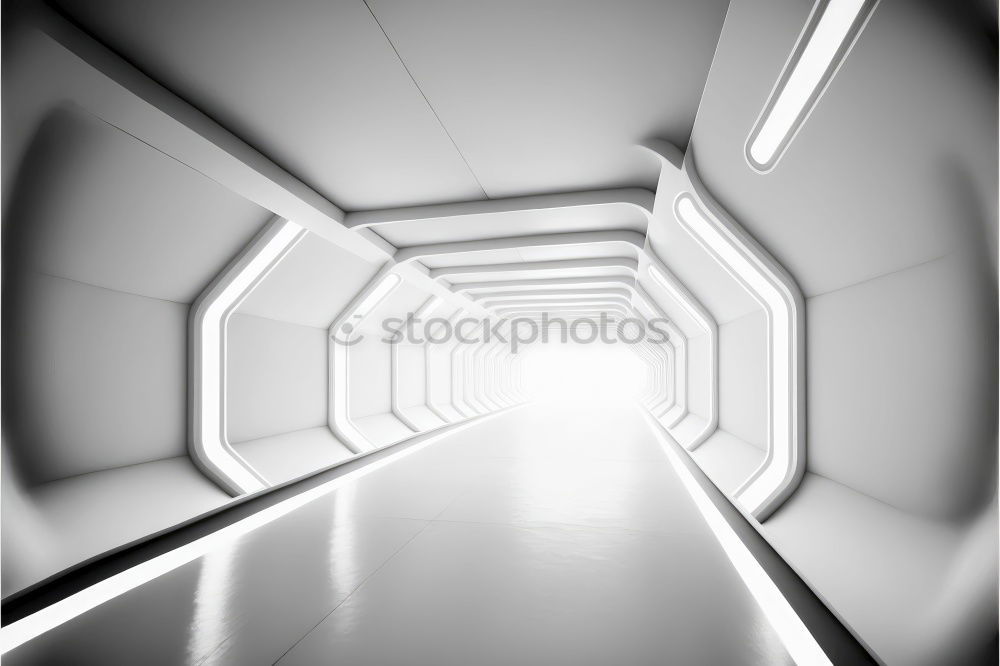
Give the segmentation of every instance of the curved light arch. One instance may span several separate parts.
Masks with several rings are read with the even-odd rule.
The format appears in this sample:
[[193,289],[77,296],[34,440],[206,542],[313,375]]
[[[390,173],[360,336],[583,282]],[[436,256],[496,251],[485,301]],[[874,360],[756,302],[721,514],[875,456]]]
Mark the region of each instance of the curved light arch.
[[638,260],[634,257],[614,256],[612,257],[554,260],[513,263],[458,265],[429,269],[428,274],[432,279],[449,278],[465,275],[481,275],[519,273],[554,273],[564,275],[574,272],[583,272],[584,277],[595,277],[585,271],[602,270],[619,271],[634,275],[638,272]]
[[412,246],[399,248],[394,258],[397,263],[401,264],[432,257],[490,252],[501,250],[516,250],[540,248],[571,248],[579,246],[608,245],[624,245],[634,252],[641,251],[645,243],[646,234],[630,230],[602,230],[504,237],[446,243],[438,243]]
[[354,453],[361,453],[373,450],[377,447],[356,426],[350,416],[349,374],[350,354],[350,343],[368,315],[399,286],[401,279],[393,270],[394,265],[389,261],[356,296],[331,325],[328,331],[329,366],[329,393],[328,424],[332,432]]
[[510,280],[458,283],[452,284],[452,291],[457,293],[468,292],[476,292],[468,295],[474,300],[480,300],[490,293],[500,289],[507,289],[520,292],[529,292],[535,288],[549,289],[553,291],[558,291],[560,287],[577,288],[616,285],[625,285],[630,287],[635,281],[635,277],[607,276],[592,276],[590,277],[564,278],[527,278],[519,280]]
[[766,316],[768,345],[768,445],[765,460],[734,493],[737,500],[757,519],[763,521],[796,489],[805,471],[805,404],[804,399],[805,373],[805,335],[804,302],[800,291],[792,278],[763,248],[716,205],[703,190],[692,167],[686,165],[685,170],[692,187],[678,194],[673,201],[674,215],[683,229],[739,284],[760,304]]
[[504,303],[536,301],[546,301],[550,299],[555,299],[567,301],[578,300],[586,300],[603,297],[626,298],[632,294],[631,289],[619,287],[615,288],[595,289],[578,289],[513,291],[499,292],[477,299],[478,303],[487,308]]
[[189,322],[190,336],[189,382],[191,386],[188,447],[192,460],[213,481],[234,496],[260,491],[268,487],[268,482],[231,447],[227,435],[227,348],[228,326],[231,316],[245,299],[307,233],[301,226],[281,218],[273,219],[230,265],[222,271],[192,305]]

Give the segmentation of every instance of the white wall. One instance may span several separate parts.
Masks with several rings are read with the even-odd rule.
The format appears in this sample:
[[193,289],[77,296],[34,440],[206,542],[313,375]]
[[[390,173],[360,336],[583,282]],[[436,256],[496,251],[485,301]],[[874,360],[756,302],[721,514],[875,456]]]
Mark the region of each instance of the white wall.
[[[774,170],[764,175],[751,171],[743,158],[745,142],[810,11],[811,3],[742,0],[731,3],[688,151],[708,192],[791,272],[807,299],[807,474],[800,489],[762,527],[763,534],[880,657],[890,664],[974,663],[983,644],[996,636],[996,459],[996,331],[997,107],[995,44],[934,3],[883,0],[820,101]],[[721,426],[753,440],[754,421],[723,399]],[[741,355],[727,333],[719,368],[731,377]],[[703,464],[720,464],[719,451],[738,447],[713,440],[694,455]],[[986,544],[975,558],[970,543]]]
[[762,450],[767,450],[767,342],[766,319],[762,309],[719,325],[719,427],[734,436]]
[[4,458],[14,493],[4,490],[5,519],[12,504],[25,509],[18,519],[3,522],[3,542],[20,544],[4,556],[4,592],[10,593],[68,565],[228,502],[226,494],[201,475],[187,459],[187,319],[189,304],[266,221],[270,214],[128,135],[72,107],[46,107],[32,97],[34,90],[22,92],[23,107],[39,109],[38,125],[21,165],[5,165],[5,173],[19,174],[6,204],[4,250],[5,361],[9,378],[19,389],[4,392]]
[[230,318],[228,342],[227,431],[231,442],[240,442],[325,425],[327,421],[327,330],[236,313]]

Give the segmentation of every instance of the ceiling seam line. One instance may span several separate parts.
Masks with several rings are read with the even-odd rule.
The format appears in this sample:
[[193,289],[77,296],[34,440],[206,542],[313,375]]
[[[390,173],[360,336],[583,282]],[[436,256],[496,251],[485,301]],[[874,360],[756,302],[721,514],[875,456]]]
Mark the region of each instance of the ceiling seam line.
[[446,135],[484,196],[488,200],[492,199],[485,188],[451,134],[446,127],[438,113],[429,100],[403,59],[397,48],[371,7],[368,0],[362,0],[365,6],[396,56],[399,62],[443,131]]

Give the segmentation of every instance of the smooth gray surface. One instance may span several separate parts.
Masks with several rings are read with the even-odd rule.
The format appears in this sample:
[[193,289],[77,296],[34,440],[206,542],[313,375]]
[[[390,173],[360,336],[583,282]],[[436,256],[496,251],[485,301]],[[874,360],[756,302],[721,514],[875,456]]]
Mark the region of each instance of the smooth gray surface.
[[996,488],[996,388],[995,300],[991,301],[988,286],[969,271],[972,261],[953,256],[808,300],[809,332],[809,469],[905,511],[930,518],[961,520],[982,507]]
[[[790,660],[706,526],[635,408],[596,406],[520,408],[470,428],[376,472],[187,565],[106,604],[5,655],[7,664],[76,663],[217,664],[308,664],[597,664],[620,663],[788,664]],[[618,434],[615,447],[606,437]]]
[[69,280],[41,275],[25,278],[14,308],[8,343],[9,378],[19,390],[7,393],[6,441],[21,472],[29,482],[47,481],[104,469],[182,455],[186,452],[186,305],[109,290]]
[[186,455],[173,458],[97,472],[43,484],[32,489],[32,499],[43,518],[43,524],[59,541],[49,556],[53,562],[49,574],[153,533],[173,526],[229,502],[229,496],[199,473]]
[[726,209],[793,274],[807,298],[944,255],[968,238],[978,236],[996,252],[997,108],[996,31],[969,3],[942,3],[931,0],[881,0],[871,19],[809,118],[773,171],[763,176],[750,169],[744,158],[744,144],[803,26],[813,3],[784,0],[734,0],[730,5],[692,135],[692,150],[705,186]]
[[33,270],[110,289],[182,303],[191,303],[229,260],[250,241],[272,214],[232,193],[202,175],[77,107],[57,106],[43,115],[21,168],[15,192],[5,204],[6,258],[22,270]]
[[655,161],[632,146],[647,137],[660,135],[685,145],[727,4],[719,0],[657,2],[573,3],[475,2],[369,3],[416,82],[411,79],[365,3],[298,0],[283,3],[203,2],[137,3],[118,0],[61,0],[57,4],[145,72],[182,96],[338,205],[350,210],[484,198],[474,172],[490,197],[621,185],[652,185],[657,174]]
[[758,310],[753,313],[719,326],[719,427],[761,450],[767,450],[768,397],[767,392],[767,325],[764,310]]
[[239,442],[325,425],[327,421],[328,397],[328,347],[327,330],[236,313],[230,318],[227,342],[227,433],[230,441]]
[[655,135],[685,146],[727,5],[723,0],[580,2],[569,0],[541,4],[524,0],[499,2],[372,0],[370,5],[491,197],[629,185],[651,187],[658,173],[656,161],[633,146]]
[[731,496],[765,460],[766,451],[719,428],[714,434],[692,452],[692,457],[717,487]]
[[887,664],[936,666],[940,664],[990,664],[996,660],[996,646],[989,643],[995,636],[997,604],[996,531],[997,518],[995,506],[959,531],[953,524],[907,513],[837,482],[808,472],[793,501],[787,503],[765,524],[765,534],[775,548],[817,592],[857,632]]
[[140,4],[122,0],[56,3],[136,65],[339,206],[350,209],[481,198],[482,192],[365,6],[361,1],[294,0],[278,4],[232,0],[208,4],[195,0]]
[[369,337],[351,346],[348,351],[348,367],[350,387],[349,402],[349,415],[351,419],[380,414],[388,413],[391,408],[389,391],[391,366],[390,355],[390,346],[373,337]]
[[380,266],[367,262],[314,234],[307,234],[268,275],[239,306],[239,312],[302,325],[326,329],[354,297],[369,281]]
[[333,435],[328,426],[325,424],[318,427],[295,431],[234,444],[234,449],[268,481],[273,484],[282,483],[336,463],[354,455],[350,450]]

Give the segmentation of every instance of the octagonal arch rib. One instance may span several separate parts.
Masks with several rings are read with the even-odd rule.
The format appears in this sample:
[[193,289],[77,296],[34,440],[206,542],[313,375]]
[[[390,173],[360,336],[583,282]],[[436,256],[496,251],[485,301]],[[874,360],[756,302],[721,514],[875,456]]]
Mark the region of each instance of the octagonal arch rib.
[[572,299],[553,299],[533,300],[529,299],[513,301],[500,302],[492,306],[495,312],[502,314],[513,309],[528,308],[535,310],[544,310],[550,308],[556,308],[609,307],[616,306],[627,309],[630,305],[630,298],[618,296],[611,296],[604,298]]
[[468,295],[474,300],[480,300],[489,294],[497,290],[526,291],[539,287],[554,290],[596,287],[611,287],[622,286],[631,287],[635,282],[635,277],[609,276],[596,277],[558,278],[528,278],[517,280],[507,280],[472,282],[462,282],[452,285],[452,290],[456,292],[475,292]]
[[686,317],[701,333],[704,338],[704,350],[694,343],[699,339],[688,335],[690,352],[686,362],[691,366],[698,365],[704,367],[705,379],[705,413],[703,419],[691,411],[689,418],[672,431],[671,435],[688,451],[693,451],[706,441],[718,429],[719,417],[718,329],[718,325],[710,313],[675,275],[663,263],[649,247],[645,253],[645,268],[656,290],[648,296],[654,299],[657,291],[665,293],[681,310]]
[[214,482],[234,496],[264,490],[269,484],[230,444],[227,433],[227,345],[229,321],[234,311],[307,233],[301,226],[281,218],[275,218],[250,243],[239,256],[222,271],[192,305],[189,320],[190,348],[189,368],[190,396],[189,425],[189,452],[193,461]]
[[795,491],[805,472],[805,309],[802,294],[791,275],[715,201],[699,179],[693,158],[667,142],[657,141],[645,146],[660,159],[662,169],[654,211],[655,216],[669,216],[759,305],[765,316],[767,336],[767,445],[764,461],[734,493],[735,499],[758,520],[764,521]]
[[586,277],[592,277],[603,274],[608,276],[635,275],[639,269],[636,257],[616,256],[612,257],[485,264],[455,265],[429,269],[428,273],[432,279],[445,278],[452,282],[454,287],[460,287],[462,276],[475,276],[500,275],[509,278],[524,273],[540,276],[550,275],[554,277],[575,274]]
[[353,421],[350,412],[350,348],[359,341],[358,332],[368,315],[399,286],[401,279],[394,271],[393,262],[387,262],[355,297],[334,321],[328,330],[329,368],[328,379],[329,385],[328,424],[332,432],[354,453],[363,453],[375,449],[376,445],[366,437]]
[[634,254],[642,250],[645,244],[645,233],[630,230],[602,230],[504,237],[400,247],[393,258],[399,264],[432,257],[493,252],[501,250],[550,249],[562,248],[568,250],[581,246],[606,245],[625,246],[626,250]]
[[498,304],[534,302],[546,302],[550,300],[564,302],[580,301],[609,298],[614,299],[628,298],[631,294],[631,290],[626,288],[608,288],[606,289],[577,289],[505,291],[489,293],[475,300],[485,307],[491,307]]

